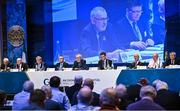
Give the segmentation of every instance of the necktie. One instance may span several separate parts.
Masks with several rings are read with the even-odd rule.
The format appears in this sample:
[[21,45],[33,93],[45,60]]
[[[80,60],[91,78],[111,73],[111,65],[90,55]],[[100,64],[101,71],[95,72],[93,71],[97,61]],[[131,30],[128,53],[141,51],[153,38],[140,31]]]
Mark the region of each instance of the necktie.
[[133,27],[133,30],[135,35],[139,41],[142,41],[142,36],[136,22],[134,22],[132,23]]

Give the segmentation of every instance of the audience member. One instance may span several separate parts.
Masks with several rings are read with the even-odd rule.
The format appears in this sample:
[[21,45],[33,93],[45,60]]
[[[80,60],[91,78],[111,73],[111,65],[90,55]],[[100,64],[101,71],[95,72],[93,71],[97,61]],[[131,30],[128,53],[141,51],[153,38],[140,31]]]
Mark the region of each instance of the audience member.
[[129,105],[128,104],[127,110],[164,110],[164,108],[154,102],[155,96],[156,98],[157,93],[154,87],[153,87],[149,85],[145,86],[143,86],[140,91],[140,94],[141,100],[138,101]]
[[60,78],[56,76],[54,76],[50,78],[50,84],[52,91],[52,95],[53,95],[51,99],[52,100],[53,100],[59,103],[59,104],[63,104],[63,105],[66,111],[67,110],[71,107],[69,106],[71,106],[68,98],[65,93],[64,93],[59,90],[60,82]]
[[23,85],[23,90],[19,93],[14,96],[13,104],[12,109],[15,110],[20,110],[24,107],[28,106],[29,105],[29,101],[30,93],[34,91],[34,86],[33,82],[29,81],[25,81]]

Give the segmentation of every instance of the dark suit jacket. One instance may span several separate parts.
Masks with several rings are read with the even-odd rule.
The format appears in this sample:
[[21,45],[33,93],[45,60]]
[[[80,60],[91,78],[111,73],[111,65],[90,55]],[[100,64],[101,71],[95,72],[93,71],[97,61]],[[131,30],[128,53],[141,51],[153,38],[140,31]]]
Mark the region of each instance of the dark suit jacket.
[[[123,19],[117,22],[116,28],[118,36],[118,41],[120,45],[121,43],[121,49],[124,49],[131,48],[130,45],[131,42],[134,41],[139,41],[137,37],[135,35],[133,29],[131,25],[126,17],[123,18]],[[137,24],[140,30],[142,37],[142,41],[146,41],[148,37],[146,37],[144,33],[146,32],[146,29],[142,24],[138,23]]]
[[147,99],[143,99],[141,100],[140,100],[136,102],[129,105],[128,104],[127,110],[163,110],[165,109],[151,100]]
[[138,100],[140,100],[139,93],[140,95],[140,90],[142,86],[138,84],[134,85],[130,85],[128,88],[127,86],[127,92],[128,98],[127,96],[128,100],[129,100],[134,102]]
[[10,69],[14,68],[13,67],[13,65],[9,63],[7,66],[7,67],[8,69],[6,69],[5,68],[5,64],[1,64],[1,70],[8,71],[10,70],[7,70]]
[[26,107],[25,107],[21,110],[43,110],[45,109],[41,107],[36,104],[32,103],[30,104]]
[[130,68],[136,69],[138,64],[140,66],[141,66],[145,65],[143,63],[139,61],[137,65],[136,62],[132,62]]
[[[22,67],[21,65],[22,71],[27,71],[28,69],[28,65],[26,63],[22,63]],[[19,69],[19,65],[16,64],[16,68]]]
[[83,60],[82,58],[81,62],[78,63],[77,61],[74,61],[73,68],[73,70],[88,70],[89,69],[87,65],[86,64],[86,60]]
[[[90,22],[82,31],[80,38],[80,50],[83,56],[87,57],[96,56],[99,54],[98,47],[98,42],[97,35],[95,29],[95,28]],[[119,45],[117,41],[117,37],[115,33],[115,31],[112,26],[112,24],[108,23],[107,26],[106,30],[103,32],[99,33],[100,43],[102,46],[101,45],[101,50],[105,51],[106,52],[111,52],[119,48]]]
[[[60,64],[61,63],[57,63],[55,66],[55,69],[56,71],[59,70]],[[70,65],[68,63],[64,62],[63,63],[63,68],[66,68]]]
[[[104,61],[103,60],[99,60],[98,63],[98,69],[100,70],[104,70]],[[106,59],[106,68],[109,64],[109,68],[110,66],[112,69],[112,64],[113,66],[112,61],[113,60]]]
[[45,101],[45,110],[65,110],[62,104],[60,104],[52,100],[49,99]]
[[179,110],[180,109],[180,105],[179,107],[180,103],[180,98],[179,100],[180,96],[179,98],[178,93],[172,92],[168,90],[164,89],[157,91],[157,95],[155,99],[155,102],[163,107],[167,110]]
[[75,92],[77,92],[81,89],[81,85],[79,84],[74,84],[74,85],[66,89],[66,93],[70,101],[71,104],[72,102],[73,96]]
[[[163,66],[165,67],[171,65],[172,65],[171,62],[171,60],[169,59],[166,61],[165,61]],[[180,65],[180,61],[177,59],[175,59],[174,65]]]
[[47,67],[45,63],[43,61],[42,64],[41,63],[40,68],[35,67],[39,64],[35,63],[34,67],[36,70],[37,71],[46,71],[47,69]]

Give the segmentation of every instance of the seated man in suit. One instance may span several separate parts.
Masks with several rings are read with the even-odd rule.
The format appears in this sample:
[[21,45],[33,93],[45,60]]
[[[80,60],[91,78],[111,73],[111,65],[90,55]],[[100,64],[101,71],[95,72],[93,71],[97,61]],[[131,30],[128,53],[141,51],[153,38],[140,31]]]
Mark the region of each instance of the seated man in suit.
[[10,63],[8,58],[4,58],[3,61],[3,63],[1,65],[1,70],[6,71],[11,71],[9,70],[13,68],[13,65]]
[[63,71],[64,69],[65,68],[66,68],[70,65],[64,61],[64,57],[63,56],[59,56],[59,64],[58,62],[55,66],[55,70],[58,71],[59,70]]
[[175,52],[171,52],[168,60],[165,61],[164,66],[165,67],[171,65],[180,65],[180,63],[178,59],[176,57],[176,53]]
[[129,0],[127,4],[126,13],[125,17],[122,20],[118,21],[117,26],[117,33],[119,37],[118,38],[119,40],[117,41],[121,44],[121,48],[124,49],[131,48],[140,50],[144,50],[147,46],[152,46],[154,45],[154,41],[150,38],[152,37],[148,37],[147,30],[148,28],[144,26],[146,25],[142,23],[144,22],[139,22],[142,12],[142,5],[140,1],[141,0]]
[[164,110],[164,108],[154,102],[155,96],[156,98],[157,93],[154,87],[153,87],[149,85],[145,86],[143,86],[140,91],[140,94],[141,100],[138,101],[129,105],[128,104],[127,110]]
[[112,26],[112,24],[108,22],[108,16],[106,10],[102,7],[96,7],[92,9],[90,15],[90,22],[87,26],[86,25],[82,31],[80,38],[80,49],[82,54],[86,57],[98,56],[98,55],[101,51],[105,51],[111,54],[110,56],[114,56],[118,54],[119,54],[118,51],[119,46],[117,42],[117,38],[115,32],[115,31]]
[[81,54],[77,54],[76,57],[76,61],[74,61],[73,68],[73,70],[88,70],[89,69],[87,65],[86,64],[86,60],[82,59],[82,55]]
[[99,70],[112,69],[113,68],[113,64],[111,60],[107,59],[106,54],[105,52],[101,52],[100,55],[100,60],[98,62],[98,68]]
[[37,56],[36,58],[36,62],[34,66],[35,70],[38,71],[46,71],[47,68],[45,63],[43,61],[41,56]]
[[143,65],[142,61],[141,63],[139,59],[139,55],[140,54],[136,53],[134,55],[134,61],[131,65],[130,68],[136,69],[138,65],[139,66],[142,66]]
[[158,53],[154,53],[153,55],[153,59],[149,62],[148,67],[149,68],[162,68],[162,62],[159,58],[159,57]]
[[17,58],[16,69],[18,69],[18,71],[27,71],[28,69],[28,65],[25,63],[23,63],[22,58]]

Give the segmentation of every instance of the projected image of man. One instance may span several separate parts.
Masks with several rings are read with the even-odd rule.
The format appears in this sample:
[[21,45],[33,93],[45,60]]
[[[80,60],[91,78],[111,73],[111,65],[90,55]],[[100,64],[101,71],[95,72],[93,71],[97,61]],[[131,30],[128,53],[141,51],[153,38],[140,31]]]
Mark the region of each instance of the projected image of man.
[[84,28],[82,31],[80,39],[80,48],[83,55],[83,56],[88,57],[94,56],[98,56],[99,53],[103,51],[107,52],[111,52],[119,48],[117,43],[117,39],[115,33],[115,32],[112,27],[112,24],[109,23],[108,20],[109,19],[106,11],[103,7],[96,7],[91,10],[90,17],[91,22],[86,26]]
[[116,30],[117,28],[118,40],[120,44],[121,42],[121,47],[124,49],[131,48],[136,49],[143,50],[148,46],[152,46],[154,45],[154,41],[151,38],[147,37],[147,33],[145,25],[143,25],[143,22],[140,23],[141,14],[143,13],[142,6],[141,2],[138,0],[129,0],[128,2],[127,0],[126,14],[124,18],[122,20],[118,21]]

